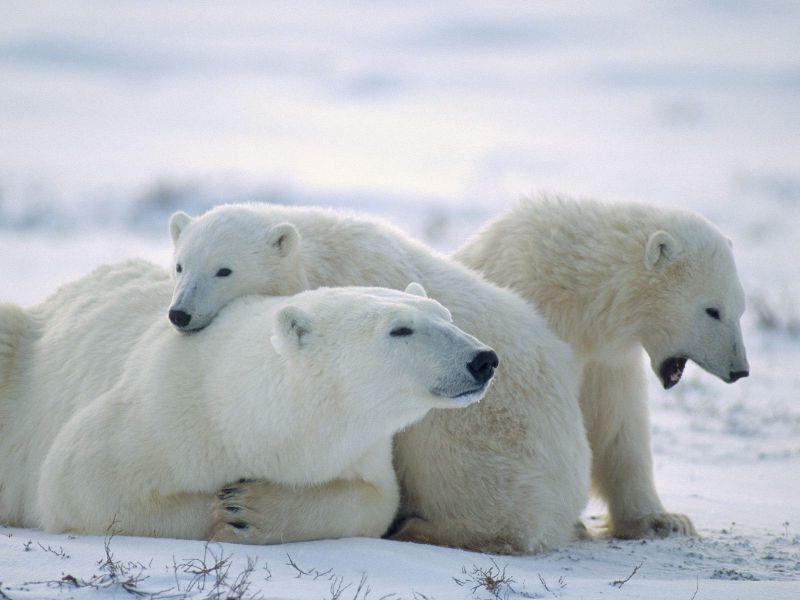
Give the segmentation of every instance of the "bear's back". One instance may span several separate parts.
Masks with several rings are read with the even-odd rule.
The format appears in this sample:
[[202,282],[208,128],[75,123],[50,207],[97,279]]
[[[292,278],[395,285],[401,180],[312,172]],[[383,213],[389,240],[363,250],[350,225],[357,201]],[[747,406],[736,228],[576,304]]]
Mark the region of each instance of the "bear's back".
[[[570,347],[553,333],[546,321],[533,306],[516,293],[488,282],[478,274],[415,240],[397,228],[376,219],[325,209],[268,206],[257,209],[270,226],[282,222],[294,223],[301,235],[301,249],[310,287],[330,286],[377,286],[403,290],[412,280],[420,283],[432,298],[440,302],[451,311],[456,325],[497,350],[501,362],[495,388],[506,387],[513,389],[513,394],[490,391],[482,410],[491,410],[493,396],[506,399],[514,395],[513,409],[507,404],[500,409],[507,415],[516,410],[527,414],[535,410],[546,420],[548,411],[539,412],[544,402],[554,403],[564,394],[577,394],[577,369]],[[477,411],[469,409],[447,417],[452,422]],[[547,392],[531,394],[538,387]],[[527,404],[523,399],[533,397],[533,401]]]

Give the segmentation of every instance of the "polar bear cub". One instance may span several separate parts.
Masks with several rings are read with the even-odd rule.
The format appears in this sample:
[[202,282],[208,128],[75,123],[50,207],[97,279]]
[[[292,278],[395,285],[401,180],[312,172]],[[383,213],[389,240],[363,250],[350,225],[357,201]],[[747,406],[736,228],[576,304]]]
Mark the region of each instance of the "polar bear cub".
[[[426,296],[418,284],[409,285],[408,293],[378,288],[324,288],[290,297],[247,297],[231,302],[205,331],[188,336],[177,334],[161,315],[171,286],[159,270],[143,263],[106,268],[62,290],[28,315],[29,329],[20,336],[18,327],[6,328],[13,336],[15,371],[23,374],[2,389],[3,439],[0,443],[0,521],[60,531],[101,534],[112,523],[125,534],[201,539],[207,537],[214,494],[224,483],[241,478],[263,478],[292,490],[342,479],[368,486],[358,506],[331,504],[310,508],[305,504],[283,505],[267,542],[361,535],[377,537],[386,531],[396,512],[400,496],[391,461],[391,436],[432,409],[464,407],[483,398],[498,360],[492,350],[453,325],[448,310]],[[117,334],[119,315],[138,324],[138,333]],[[20,318],[19,308],[4,306],[0,318]]]
[[[300,267],[296,250],[299,240],[297,229],[289,223],[279,223],[265,231],[252,232],[239,229],[244,225],[236,215],[223,215],[215,222],[195,221],[186,213],[179,211],[172,215],[169,224],[170,235],[176,248],[176,257],[173,274],[176,282],[168,316],[174,326],[183,331],[196,331],[209,324],[220,309],[233,299],[250,294],[275,295],[290,295],[309,288],[304,270]],[[258,225],[250,222],[250,228]]]
[[626,538],[653,537],[696,533],[689,517],[665,511],[654,486],[650,446],[644,354],[665,389],[678,385],[688,360],[730,384],[750,374],[740,321],[745,308],[745,295],[738,275],[730,241],[712,223],[692,212],[644,205],[544,197],[523,202],[491,221],[453,255],[457,261],[482,273],[490,281],[516,290],[546,315],[555,331],[571,344],[584,366],[581,402],[593,454],[593,484],[598,495],[607,502],[609,510],[608,529],[613,535]]

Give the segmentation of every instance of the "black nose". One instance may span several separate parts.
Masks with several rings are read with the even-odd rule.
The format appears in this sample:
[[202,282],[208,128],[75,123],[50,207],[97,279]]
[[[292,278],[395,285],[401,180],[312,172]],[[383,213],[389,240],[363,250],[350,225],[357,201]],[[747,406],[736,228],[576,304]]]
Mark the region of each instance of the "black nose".
[[179,310],[169,310],[169,319],[172,324],[178,327],[186,327],[190,322],[192,317],[187,313],[183,311]]
[[738,380],[749,376],[749,371],[745,370],[741,371],[733,371],[729,373],[730,382],[732,383]]
[[494,369],[499,365],[499,360],[497,355],[493,350],[479,351],[467,365],[467,368],[477,382],[481,384],[485,383],[492,377]]

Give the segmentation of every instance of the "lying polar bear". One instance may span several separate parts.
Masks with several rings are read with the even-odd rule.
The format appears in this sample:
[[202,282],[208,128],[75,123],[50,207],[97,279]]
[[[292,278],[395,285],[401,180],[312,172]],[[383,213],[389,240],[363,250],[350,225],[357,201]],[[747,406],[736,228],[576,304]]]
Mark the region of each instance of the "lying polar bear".
[[[320,289],[290,297],[246,297],[231,303],[204,332],[189,337],[176,333],[162,317],[172,287],[161,268],[140,261],[103,268],[59,291],[43,304],[27,311],[13,305],[0,305],[0,521],[57,532],[102,533],[113,523],[124,534],[202,539],[208,535],[214,492],[227,482],[240,477],[269,479],[288,488],[307,486],[313,491],[292,503],[290,494],[274,516],[277,525],[263,542],[384,534],[395,515],[400,495],[391,462],[391,436],[435,408],[463,407],[482,399],[498,361],[493,351],[453,325],[449,312],[413,283],[405,293],[379,288]],[[361,494],[346,504],[314,496],[313,487],[333,480],[352,482]]]
[[[181,331],[197,331],[209,325],[223,305],[244,294],[288,294],[306,288],[335,285],[376,285],[402,288],[410,281],[420,281],[433,296],[451,309],[456,325],[496,348],[503,358],[497,380],[483,402],[464,411],[432,411],[424,420],[396,436],[396,463],[403,490],[402,517],[407,518],[395,538],[494,552],[524,553],[559,547],[574,539],[575,525],[588,499],[590,456],[578,400],[579,369],[565,343],[557,338],[534,308],[517,295],[489,283],[471,271],[383,223],[337,211],[269,205],[225,205],[194,219],[181,212],[174,214],[169,225],[175,245],[175,290],[169,318]],[[281,505],[282,488],[266,482],[248,482],[228,490],[214,512],[214,536],[220,540],[261,543],[273,526],[275,507]],[[315,488],[315,495],[333,494],[342,502],[359,490],[338,485]]]

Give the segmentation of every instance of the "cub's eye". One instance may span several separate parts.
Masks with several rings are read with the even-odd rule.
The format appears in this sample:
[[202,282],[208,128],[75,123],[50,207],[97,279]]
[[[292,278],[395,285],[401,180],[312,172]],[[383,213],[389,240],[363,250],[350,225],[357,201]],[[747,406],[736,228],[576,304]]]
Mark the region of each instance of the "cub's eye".
[[410,336],[414,333],[412,329],[407,327],[399,327],[390,331],[390,335],[394,337],[406,336]]
[[227,268],[221,268],[216,274],[217,277],[226,277],[232,274],[232,273],[231,269]]
[[720,320],[720,314],[718,310],[713,308],[707,308],[705,312],[706,312],[707,315],[716,320]]
[[182,272],[182,268],[181,264],[177,264],[176,267],[176,271],[177,273],[181,273]]

